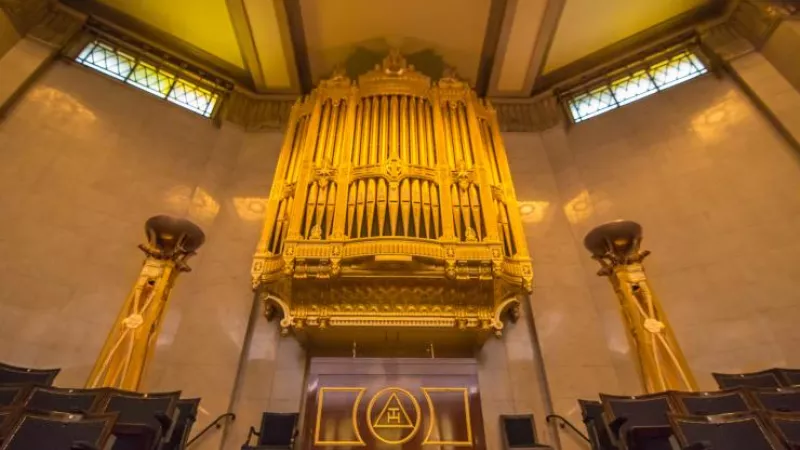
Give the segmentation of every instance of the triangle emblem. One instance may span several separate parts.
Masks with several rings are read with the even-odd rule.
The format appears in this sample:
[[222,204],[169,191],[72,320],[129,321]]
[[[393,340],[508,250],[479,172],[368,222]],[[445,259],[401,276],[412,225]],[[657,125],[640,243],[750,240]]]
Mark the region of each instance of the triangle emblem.
[[374,428],[414,428],[414,425],[408,414],[399,399],[396,392],[393,392],[388,399],[378,415],[373,425]]

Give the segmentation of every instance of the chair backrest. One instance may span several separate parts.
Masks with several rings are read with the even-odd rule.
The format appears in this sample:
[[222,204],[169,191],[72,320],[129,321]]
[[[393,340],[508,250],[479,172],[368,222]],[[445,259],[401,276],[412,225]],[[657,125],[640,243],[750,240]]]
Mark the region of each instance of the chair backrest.
[[162,450],[178,450],[183,449],[187,441],[193,425],[195,421],[201,398],[183,399],[178,400],[177,404],[178,416],[170,440],[163,445]]
[[718,385],[722,389],[728,389],[740,387],[765,388],[769,388],[780,387],[782,384],[775,369],[765,370],[766,371],[738,374],[732,374],[712,373]]
[[35,369],[19,367],[6,364],[0,362],[0,384],[35,384],[47,386],[51,386],[60,369]]
[[679,444],[682,448],[703,442],[708,444],[712,449],[727,450],[780,450],[784,448],[780,441],[757,415],[752,412],[710,416],[692,416],[670,415],[670,421]]
[[35,386],[31,391],[24,402],[24,407],[29,410],[46,411],[55,411],[69,413],[92,413],[97,411],[107,392],[101,389],[72,389]]
[[6,435],[10,429],[17,421],[18,417],[22,414],[23,410],[18,407],[0,407],[0,444],[4,440]]
[[773,432],[786,444],[791,448],[796,448],[800,443],[800,415],[793,413],[771,412],[764,412],[763,416],[767,422],[772,428]]
[[609,450],[614,448],[603,419],[603,407],[601,403],[597,401],[585,400],[579,399],[578,401],[581,408],[583,421],[585,425],[594,449],[603,450]]
[[784,369],[780,368],[775,370],[780,380],[785,386],[789,387],[796,386],[800,386],[800,369]]
[[58,414],[46,414],[25,412],[9,431],[0,449],[7,450],[68,449],[76,442],[85,442],[98,448],[104,447],[114,425],[116,418],[116,414],[88,415]]
[[295,436],[295,430],[299,415],[298,413],[282,413],[264,412],[262,416],[260,435],[257,443],[262,446],[290,446]]
[[754,401],[755,405],[760,409],[769,411],[790,412],[800,412],[800,389],[796,388],[778,388],[776,389],[751,389],[749,392]]
[[7,386],[0,386],[0,407],[5,407],[15,405],[23,401],[32,386],[29,385],[11,385]]
[[627,419],[625,426],[629,428],[637,426],[662,427],[669,427],[668,413],[676,411],[667,393],[658,393],[639,396],[620,396],[600,394],[601,401],[603,405],[606,419],[610,422],[623,417]]
[[747,394],[741,389],[733,389],[714,392],[671,392],[674,402],[681,414],[690,415],[714,415],[739,412],[745,412],[751,409],[747,401]]
[[501,429],[505,449],[518,449],[531,448],[537,445],[537,438],[532,414],[522,414],[520,415],[500,415]]
[[180,397],[180,391],[160,393],[150,393],[146,394],[109,389],[103,403],[100,407],[100,412],[115,412],[119,414],[118,423],[145,424],[161,428],[162,424],[157,418],[158,415],[163,415],[171,419],[174,415],[177,402]]

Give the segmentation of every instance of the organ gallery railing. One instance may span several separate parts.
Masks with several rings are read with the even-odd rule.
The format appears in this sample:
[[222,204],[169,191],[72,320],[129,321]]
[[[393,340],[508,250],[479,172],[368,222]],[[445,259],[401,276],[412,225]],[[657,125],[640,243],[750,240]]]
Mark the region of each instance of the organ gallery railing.
[[354,81],[338,72],[293,106],[268,205],[265,224],[252,267],[253,283],[267,301],[267,313],[281,315],[281,328],[307,338],[308,332],[324,328],[409,327],[428,329],[469,329],[501,333],[503,313],[518,306],[517,295],[531,290],[532,271],[495,110],[465,83],[449,73],[435,83],[408,64],[398,52],[393,52],[377,67]]

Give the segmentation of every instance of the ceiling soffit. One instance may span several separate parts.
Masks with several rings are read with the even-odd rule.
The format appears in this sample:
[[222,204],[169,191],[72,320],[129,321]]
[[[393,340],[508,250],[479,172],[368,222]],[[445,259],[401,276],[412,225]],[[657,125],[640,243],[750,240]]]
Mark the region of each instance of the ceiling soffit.
[[492,76],[488,93],[493,96],[520,97],[527,97],[532,89],[542,58],[542,49],[551,38],[565,0],[508,0],[496,53],[493,59]]
[[548,73],[581,59],[589,55],[690,11],[708,4],[708,0],[567,0],[545,63],[543,73]]
[[96,0],[100,3],[139,21],[170,34],[183,41],[191,44],[239,68],[245,68],[233,26],[230,20],[225,0]]
[[473,84],[477,81],[483,45],[492,0],[410,0],[398,1],[376,0],[339,0],[333,1],[299,0],[308,51],[311,76],[314,83],[330,75],[336,66],[349,59],[358,48],[365,52],[385,54],[391,48],[396,48],[406,55],[418,54],[427,51],[437,55],[456,69],[459,76]]

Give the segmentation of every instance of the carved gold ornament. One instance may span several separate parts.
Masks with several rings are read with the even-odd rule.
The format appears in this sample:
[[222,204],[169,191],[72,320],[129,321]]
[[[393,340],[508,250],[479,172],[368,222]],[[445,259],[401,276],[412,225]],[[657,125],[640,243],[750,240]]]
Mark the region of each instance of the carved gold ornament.
[[617,221],[598,226],[588,233],[584,241],[585,246],[602,266],[597,275],[608,277],[618,297],[623,318],[627,322],[628,338],[635,353],[643,386],[647,392],[660,392],[668,390],[696,390],[696,383],[675,337],[660,303],[650,290],[649,285],[642,263],[650,252],[641,250],[642,230],[639,224],[629,221]]
[[252,264],[253,286],[261,292],[271,317],[279,317],[284,334],[294,333],[300,340],[314,339],[323,328],[325,342],[350,339],[365,330],[416,329],[421,339],[431,339],[427,332],[450,331],[466,342],[480,342],[487,336],[500,335],[509,314],[532,286],[532,270],[495,109],[452,73],[435,83],[417,71],[395,50],[378,67],[353,81],[339,71],[292,108],[272,191],[267,204],[264,229]]

